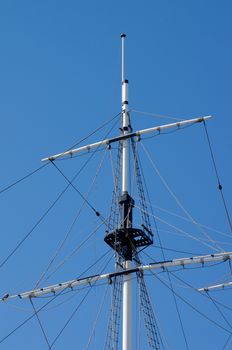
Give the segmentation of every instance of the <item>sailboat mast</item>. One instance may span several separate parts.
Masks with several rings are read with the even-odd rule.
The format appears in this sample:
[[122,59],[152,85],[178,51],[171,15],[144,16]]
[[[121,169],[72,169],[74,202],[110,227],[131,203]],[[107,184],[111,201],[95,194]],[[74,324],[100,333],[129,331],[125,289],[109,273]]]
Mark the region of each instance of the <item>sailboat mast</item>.
[[[122,214],[121,218],[122,226],[125,228],[131,227],[132,225],[131,198],[128,193],[128,186],[129,164],[129,139],[124,139],[122,142],[122,167],[121,171],[122,175],[122,191],[120,201],[122,208]],[[123,281],[123,314],[122,337],[122,350],[132,350],[132,283],[131,274],[125,274]],[[125,39],[126,35],[122,33],[121,37],[122,41],[122,129],[123,135],[129,134],[130,123],[129,119],[128,104],[128,80],[125,79]],[[123,248],[126,250],[124,257],[124,261],[123,265],[124,269],[130,269],[132,265],[132,248],[127,245]]]
[[[129,123],[128,102],[128,80],[125,79],[125,39],[126,35],[122,34],[121,36],[122,40],[122,131],[124,135],[128,134],[129,130]],[[122,195],[128,193],[128,179],[129,157],[129,141],[128,139],[123,141],[122,154]]]

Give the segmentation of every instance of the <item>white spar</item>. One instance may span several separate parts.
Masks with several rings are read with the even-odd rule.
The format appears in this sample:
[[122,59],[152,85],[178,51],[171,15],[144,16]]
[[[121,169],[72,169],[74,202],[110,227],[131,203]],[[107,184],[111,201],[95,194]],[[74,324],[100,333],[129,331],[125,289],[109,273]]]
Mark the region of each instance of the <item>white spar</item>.
[[103,140],[71,150],[65,151],[61,153],[53,155],[50,156],[42,159],[42,161],[52,161],[65,156],[71,156],[74,154],[79,153],[83,151],[89,151],[95,148],[97,148],[105,145],[108,146],[112,143],[122,140],[128,139],[134,137],[139,137],[143,135],[151,133],[156,131],[160,132],[163,130],[175,127],[179,127],[190,124],[199,123],[211,118],[213,117],[211,116],[203,116],[205,117],[200,117],[192,119],[185,120],[173,123],[153,127],[146,129],[144,129],[116,137]]
[[112,278],[119,275],[123,275],[137,272],[150,270],[165,269],[170,267],[185,266],[193,264],[202,264],[213,262],[232,260],[232,252],[226,252],[222,253],[201,256],[197,256],[185,258],[175,259],[169,261],[157,262],[146,265],[142,265],[131,269],[124,270],[117,272],[98,275],[90,276],[86,278],[76,279],[61,283],[21,293],[15,295],[11,295],[7,294],[0,299],[0,301],[5,301],[9,299],[17,298],[24,299],[29,298],[38,297],[49,294],[54,294],[61,291],[73,289],[74,287],[86,285],[92,285],[103,280],[107,280],[110,282]]
[[206,292],[219,289],[225,289],[223,288],[232,286],[232,282],[228,282],[226,283],[225,283],[214,285],[209,286],[197,289],[200,292]]

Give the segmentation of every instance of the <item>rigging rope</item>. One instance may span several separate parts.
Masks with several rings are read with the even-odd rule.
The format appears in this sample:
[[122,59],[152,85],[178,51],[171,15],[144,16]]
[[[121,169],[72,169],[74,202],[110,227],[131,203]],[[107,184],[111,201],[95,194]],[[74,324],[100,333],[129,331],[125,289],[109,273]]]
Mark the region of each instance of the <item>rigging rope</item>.
[[[227,329],[215,321],[191,304],[180,295],[177,292],[173,291],[174,294],[181,300],[204,318],[208,320],[212,323],[214,324],[228,333],[230,333],[230,336],[232,336],[232,332]],[[209,299],[209,296],[206,294],[202,293],[195,288],[190,284],[179,277],[173,272],[172,271],[168,271],[171,275],[189,287],[202,296],[208,299]],[[155,273],[151,270],[149,271],[150,275],[151,275],[155,277],[166,287],[170,290],[171,290],[171,286],[170,288],[167,283],[166,283],[161,279],[159,278],[157,273]],[[229,307],[214,299],[213,300],[214,302],[232,311],[232,308],[229,308]],[[143,252],[143,255],[144,254],[155,262],[155,261],[151,256],[146,253]],[[167,269],[164,270],[167,272]]]
[[60,193],[50,206],[39,219],[24,237],[19,242],[11,252],[0,264],[0,268],[2,268],[5,264],[14,254],[24,242],[39,225],[47,215],[50,211],[53,208],[63,195],[68,189],[72,183],[79,175],[86,166],[92,157],[93,157],[94,153],[93,152],[90,156],[79,170],[69,182],[68,184]]
[[[186,300],[180,295],[177,292],[173,291],[175,295],[187,305],[204,318],[206,319],[215,325],[219,328],[230,334],[232,334],[232,331],[229,330],[223,326],[219,324],[219,323],[212,319],[208,316],[198,309],[196,307]],[[163,279],[159,278],[157,274],[156,274],[151,270],[150,269],[151,274],[161,282],[164,286],[170,290],[171,289],[168,285],[168,284],[161,280]]]
[[119,336],[120,317],[121,315],[122,293],[122,285],[123,275],[114,277],[111,285],[113,286],[112,292],[111,303],[110,316],[109,318],[107,332],[105,345],[104,349],[107,350],[118,350]]
[[[65,236],[61,242],[52,258],[50,260],[47,266],[41,275],[41,276],[37,282],[35,288],[33,289],[36,289],[48,270],[49,270],[51,266],[61,250],[67,240],[79,217],[86,202],[84,199],[75,217],[65,235]],[[90,186],[88,192],[87,190],[86,198],[88,198],[98,175],[105,159],[106,153],[107,152],[105,152],[100,162],[100,164],[94,177],[91,185]],[[75,253],[77,250],[78,249],[75,249]],[[79,247],[83,245],[82,243]]]
[[145,324],[145,326],[147,333],[147,338],[150,349],[160,350],[162,347],[164,350],[164,347],[157,323],[151,303],[148,293],[144,278],[142,273],[137,273],[137,278],[139,286],[140,296],[140,305],[143,312]]
[[177,197],[171,189],[166,181],[162,176],[159,171],[156,165],[152,159],[150,155],[145,147],[141,141],[141,144],[153,168],[161,180],[165,187],[173,198],[177,204],[191,221],[199,230],[204,236],[208,238],[208,240],[215,244],[216,250],[221,251],[223,251],[223,249],[219,246],[215,242],[203,229],[198,223],[192,216],[184,207]]
[[226,201],[224,196],[223,189],[219,176],[219,173],[216,164],[215,157],[213,151],[206,124],[204,119],[204,121],[203,124],[209,148],[212,161],[214,169],[218,184],[218,188],[221,194],[221,196],[224,208],[228,222],[231,231],[232,233],[232,224],[229,212]]
[[146,204],[146,200],[144,190],[143,188],[142,177],[139,164],[139,159],[137,147],[138,143],[136,145],[134,140],[132,137],[131,142],[133,153],[135,168],[136,184],[137,182],[137,189],[139,197],[140,205],[142,209],[140,212],[141,213],[142,223],[142,227],[144,224],[146,228],[151,234],[152,230],[148,213],[148,209]]
[[7,186],[1,190],[0,189],[0,194],[1,194],[8,190],[14,186],[18,184],[24,180],[28,178],[34,174],[38,172],[49,164],[50,163],[46,163],[34,170],[28,174],[17,180],[11,184]]
[[[4,266],[7,261],[12,257],[19,248],[31,234],[39,225],[63,195],[76,179],[77,177],[82,171],[90,160],[94,156],[97,151],[98,147],[90,156],[80,169],[71,180],[68,180],[68,184],[55,200],[29,231],[21,240],[2,262],[0,264],[0,269]],[[70,149],[76,146],[94,134],[112,121],[117,118],[121,115],[121,111],[120,113],[116,114],[111,120],[106,122],[101,126],[96,129],[84,138],[82,139],[71,147]],[[41,169],[51,163],[49,162],[45,164],[44,164],[40,167],[29,174],[25,176],[11,185],[8,186],[0,192],[0,194],[13,186],[27,178]],[[114,123],[113,127],[107,132],[106,136],[111,132],[114,127],[115,127],[116,123]],[[95,212],[97,216],[100,213],[96,212]]]
[[37,319],[42,332],[46,342],[48,346],[48,349],[50,350],[51,348],[50,344],[48,340],[48,338],[46,334],[43,326],[37,312],[35,307],[33,303],[31,298],[29,298],[29,300],[31,304],[34,311],[35,315]]
[[50,161],[54,166],[66,180],[69,184],[79,195],[85,202],[94,212],[97,215],[95,216],[99,216],[101,215],[91,204],[88,200],[87,197],[84,196],[72,182],[72,181],[68,179],[68,178],[54,162],[55,161],[50,160]]
[[209,298],[212,302],[219,313],[229,327],[232,328],[232,327],[231,323],[230,323],[222,312],[219,307],[215,302],[213,298],[212,298],[208,292],[207,290],[206,293],[207,294]]
[[[196,237],[181,229],[176,226],[171,224],[164,220],[158,217],[153,215],[154,214],[149,213],[149,215],[154,216],[156,220],[157,220],[176,230],[189,238],[193,239],[193,240],[197,241],[206,246],[209,247],[214,250],[217,251],[217,249],[211,245]],[[134,207],[139,209],[141,210],[140,208],[135,205]]]
[[169,117],[171,116],[164,115],[148,112],[146,112],[134,109],[131,109],[131,112],[142,114],[157,118],[166,118],[168,119],[180,121],[184,119],[183,118]]
[[[74,144],[59,155],[60,156],[55,159],[58,160],[63,156],[62,155],[68,151],[72,150],[74,148],[90,137],[103,128],[115,119],[121,116],[121,112],[119,112],[108,121],[107,121],[90,133],[85,137],[84,137],[76,143]],[[111,128],[110,130],[111,131],[114,128]],[[113,127],[116,125],[114,123],[114,125]]]
[[[103,128],[115,119],[121,115],[121,112],[117,114],[109,120],[104,123],[99,127],[94,130],[85,137],[78,141],[70,147],[63,152],[64,154],[67,150],[68,151],[75,147],[90,137]],[[45,167],[49,164],[51,164],[48,162],[46,163],[34,170],[28,174],[17,180],[11,184],[0,190],[0,194],[1,194],[18,184],[24,180],[28,178],[39,171]]]
[[106,221],[104,223],[104,221],[99,224],[80,244],[72,250],[70,254],[65,257],[54,269],[46,278],[45,281],[46,281],[64,265],[71,257],[73,257],[82,246],[89,241],[90,238],[98,231],[100,227],[107,222],[108,218],[104,220]]
[[[61,335],[65,329],[71,321],[80,307],[83,303],[89,294],[90,293],[97,282],[97,281],[90,285],[90,287],[87,292],[84,296],[81,301],[74,310],[71,314],[69,318],[67,320],[64,325],[61,329],[60,331],[53,341],[51,345],[51,349],[55,343],[56,343],[58,339]],[[107,262],[103,268],[100,273],[102,273],[106,267],[109,263],[112,257],[110,257],[110,258]]]
[[93,337],[96,330],[96,326],[101,313],[103,308],[107,293],[109,288],[109,284],[107,284],[105,292],[102,298],[101,305],[100,303],[99,309],[97,313],[96,317],[91,334],[90,334],[88,342],[85,348],[85,350],[88,350],[91,343]]
[[[4,337],[0,339],[0,344],[4,342],[6,340],[13,334],[22,327],[26,324],[33,318],[35,317],[35,313],[32,314],[32,315],[28,317],[21,323],[5,336]],[[37,310],[37,314],[41,311],[52,302],[59,297],[67,293],[73,292],[75,290],[71,290],[67,291],[63,290],[51,297],[49,301],[47,302],[41,307]],[[108,255],[111,250],[109,250],[101,256],[96,262],[92,264],[77,277],[78,278],[80,278],[95,265],[103,258],[107,255]],[[90,288],[90,284],[89,286],[85,287],[86,288]]]

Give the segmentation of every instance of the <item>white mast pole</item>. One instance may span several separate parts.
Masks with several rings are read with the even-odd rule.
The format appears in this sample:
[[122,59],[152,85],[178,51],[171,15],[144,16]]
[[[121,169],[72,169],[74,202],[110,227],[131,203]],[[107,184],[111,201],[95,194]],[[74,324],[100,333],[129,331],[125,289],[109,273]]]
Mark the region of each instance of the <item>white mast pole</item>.
[[[127,35],[123,34],[121,35],[122,41],[122,127],[123,133],[124,135],[128,134],[129,130],[129,123],[128,104],[128,80],[125,80],[124,71],[125,71],[124,64],[124,41],[126,36]],[[128,193],[128,178],[129,156],[129,141],[128,139],[123,141],[122,156],[122,194],[127,193]]]
[[[125,274],[123,282],[123,314],[122,337],[122,350],[132,350],[132,285],[131,274]],[[124,135],[128,134],[130,125],[129,119],[128,108],[128,80],[125,80],[125,67],[124,62],[125,55],[124,48],[126,34],[121,34],[122,44],[122,130]],[[129,158],[129,139],[122,140],[122,195],[128,194],[128,180]],[[132,260],[124,260],[124,269],[130,269],[132,265]]]

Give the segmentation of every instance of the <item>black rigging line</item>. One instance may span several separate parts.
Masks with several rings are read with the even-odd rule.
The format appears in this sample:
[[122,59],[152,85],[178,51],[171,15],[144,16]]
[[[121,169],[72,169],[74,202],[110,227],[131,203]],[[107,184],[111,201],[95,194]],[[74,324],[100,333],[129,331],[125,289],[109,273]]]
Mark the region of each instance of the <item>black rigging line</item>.
[[[170,287],[158,277],[158,274],[156,274],[152,271],[149,272],[151,272],[153,276],[157,277],[159,279],[161,283],[162,283],[169,289],[179,298],[185,303],[192,308],[202,316],[212,322],[216,324],[217,326],[230,333],[230,337],[232,337],[232,332],[230,332],[222,326],[211,319],[206,315],[200,311],[192,305],[182,297],[173,290],[173,287],[169,278],[170,286]],[[174,272],[180,271],[181,270],[170,271],[167,269],[164,270],[168,273],[168,277],[170,274],[177,279],[192,289],[197,292],[201,295],[214,302],[216,308],[216,304],[217,304],[231,311],[232,309],[225,305],[219,302],[208,295],[204,294],[199,291],[196,290],[193,286],[186,282],[175,274]],[[221,262],[211,265],[212,266],[217,265],[223,263]],[[144,253],[147,257],[151,258],[148,254]],[[206,266],[209,267],[211,266]]]
[[[97,128],[85,137],[80,140],[74,144],[65,151],[62,154],[65,152],[70,150],[78,145],[93,135],[101,129],[103,128],[119,116],[121,115],[121,112],[117,114],[109,120],[102,124],[101,126]],[[50,164],[49,161],[38,168],[34,170],[28,174],[19,179],[11,184],[0,190],[0,194],[4,193],[6,191],[24,180],[28,178],[39,171],[43,168]],[[74,158],[73,156],[72,158]]]
[[[182,279],[172,272],[170,272],[175,278],[183,283],[187,286],[189,287],[195,291],[199,293],[204,297],[208,299],[210,297],[206,294],[204,293],[200,293],[202,292],[196,290],[193,286]],[[232,311],[232,308],[222,303],[215,299],[213,299],[215,303],[221,306],[230,311]],[[214,293],[216,292],[215,290]]]
[[[185,332],[178,305],[174,291],[170,275],[169,276],[169,272],[167,269],[167,273],[173,296],[175,306],[179,320],[183,336],[185,343],[186,349],[189,350],[189,348],[186,335]],[[165,257],[164,249],[165,249],[162,244],[157,222],[153,214],[153,208],[151,204],[149,195],[148,188],[146,184],[145,178],[143,174],[144,173],[142,173],[148,198],[155,226],[158,238],[159,243],[162,253],[163,259],[166,260]]]
[[64,189],[58,196],[55,200],[45,212],[34,225],[29,231],[21,240],[9,254],[0,264],[0,268],[2,268],[5,264],[14,254],[24,242],[31,234],[37,227],[47,215],[50,211],[55,205],[66,191],[68,189],[69,185],[67,185]]
[[[189,350],[187,339],[184,328],[180,313],[176,298],[175,293],[174,295],[173,287],[170,275],[168,272],[168,277],[171,288],[173,292],[173,297],[175,305],[179,320],[182,332],[186,347],[187,350]],[[158,226],[156,220],[154,219],[154,222],[158,237],[159,242],[164,260],[165,260],[165,256],[164,251],[162,245],[161,239],[159,233]],[[149,194],[145,179],[143,172],[141,170],[141,178],[143,178],[145,185],[145,187],[149,202],[149,205],[151,209],[151,210],[153,214],[153,209],[151,205]],[[142,195],[145,203],[145,198],[142,190]],[[149,216],[148,218],[148,223],[149,221]],[[176,131],[180,129],[175,130]],[[154,135],[157,136],[159,135]],[[137,161],[140,162],[139,160]],[[138,164],[139,167],[139,163]],[[154,216],[152,217],[154,218]]]
[[[74,187],[73,188],[81,197],[94,212],[102,221],[105,221],[105,219],[100,213],[100,212],[95,209],[87,199],[77,188],[73,183],[75,179],[69,180],[69,179],[54,162],[54,160],[49,160],[60,173],[63,176],[70,186]],[[104,137],[105,138],[107,137],[114,128],[117,122],[117,119],[116,121],[110,129],[109,129]],[[89,159],[97,152],[100,146],[100,144],[94,151],[91,155]],[[114,119],[119,116],[120,113],[114,117]],[[62,155],[63,154],[59,155],[62,156]]]
[[162,339],[156,319],[154,311],[151,303],[146,284],[145,282],[143,273],[137,273],[137,278],[139,286],[140,296],[140,306],[143,312],[144,319],[146,331],[147,331],[147,338],[150,349],[160,350],[161,348],[164,349],[164,345]]
[[122,282],[123,276],[121,275],[122,276],[117,276],[113,278],[112,285],[113,289],[112,290],[111,303],[110,316],[108,321],[108,325],[106,337],[105,345],[104,349],[107,350],[118,350],[119,336],[120,331],[119,331],[121,312],[122,290]]
[[219,176],[219,173],[216,164],[215,157],[213,151],[206,124],[204,119],[203,123],[209,148],[212,161],[214,169],[218,184],[218,188],[221,194],[221,196],[223,204],[228,222],[231,231],[232,233],[232,224],[229,212],[226,201],[224,196],[223,189]]
[[[65,329],[71,321],[80,307],[83,303],[89,294],[92,290],[97,281],[90,285],[90,289],[86,292],[84,296],[80,302],[69,317],[60,331],[53,341],[51,345],[51,349],[53,346],[61,335]],[[106,267],[109,263],[112,257],[110,257],[107,262],[103,268],[100,273],[102,273]]]
[[[177,276],[174,272],[183,271],[183,268],[180,269],[171,271],[168,272],[174,277],[178,280],[180,281],[193,290],[198,293],[202,296],[208,298],[207,294],[202,293],[192,286],[192,285],[185,281],[181,278]],[[232,308],[220,302],[215,299],[213,299],[215,303],[229,310],[230,311],[232,311]],[[218,265],[219,265],[226,262],[227,261],[222,261],[209,265],[205,265],[203,269],[208,268]],[[144,252],[142,253],[148,257],[148,258],[152,259],[153,262],[156,262],[151,256]],[[197,267],[193,268],[188,267],[188,268],[185,267],[185,269],[196,269],[201,268],[203,267]],[[210,291],[213,292],[218,292],[218,290],[213,290],[215,291]],[[159,273],[157,274],[164,273],[164,271]],[[166,270],[167,272],[167,269]]]
[[[199,310],[189,302],[186,300],[179,294],[173,290],[174,294],[182,301],[196,312],[204,318],[211,322],[212,323],[226,332],[230,334],[232,334],[232,331],[231,331],[227,329],[223,326],[218,323],[214,320],[212,319],[201,311]],[[170,286],[159,278],[157,274],[156,274],[151,270],[152,275],[160,281],[164,286],[170,290],[172,290]],[[175,274],[174,276],[176,277]]]
[[231,343],[231,335],[229,335],[229,337],[227,339],[225,344],[224,345],[222,350],[224,350],[228,347],[226,346]]
[[71,321],[73,317],[74,317],[76,313],[83,303],[89,294],[92,289],[93,286],[90,286],[90,287],[82,299],[72,313],[60,331],[55,338],[51,344],[51,349],[61,335],[65,329]]
[[[13,334],[19,329],[32,319],[35,315],[35,313],[32,314],[32,315],[27,318],[15,328],[9,333],[4,337],[1,339],[0,340],[0,344],[2,343]],[[58,294],[57,294],[45,304],[40,308],[37,311],[37,313],[41,311],[49,304],[60,295],[62,294],[60,293]]]
[[[62,157],[62,155],[68,151],[72,150],[72,149],[80,144],[84,141],[86,140],[97,132],[103,128],[115,119],[120,116],[121,116],[121,112],[119,112],[113,117],[109,120],[104,123],[99,127],[97,128],[85,137],[84,137],[76,143],[74,144],[59,155],[55,160],[59,160],[60,157]],[[109,130],[112,131],[113,127],[112,129]],[[114,124],[113,128],[114,126],[115,126]],[[72,156],[71,158],[73,158]]]
[[[32,315],[27,318],[15,328],[9,333],[1,339],[0,340],[0,344],[2,343],[19,329],[31,320],[35,315],[35,313],[32,314]],[[58,297],[64,294],[65,294],[65,290],[63,290],[61,291],[55,295],[40,308],[37,310],[37,314],[41,311],[48,305]],[[111,251],[110,248],[107,252],[94,263],[78,276],[78,278],[82,277],[83,275],[84,274],[96,264],[110,252]],[[90,287],[89,285],[88,287]]]
[[68,179],[68,178],[55,163],[51,160],[50,161],[54,166],[66,180],[71,187],[76,191],[88,206],[93,210],[96,215],[97,216],[101,216],[101,215],[91,204],[88,200],[78,189],[73,183],[73,181]]
[[0,189],[0,194],[1,194],[8,190],[14,186],[18,184],[24,180],[28,178],[39,171],[43,168],[47,166],[50,163],[46,163],[34,170],[28,174],[19,179],[6,187],[1,190]]
[[40,327],[43,334],[49,350],[51,349],[51,347],[49,343],[48,339],[42,324],[37,312],[31,298],[29,299],[33,309],[36,317],[38,321]]
[[197,255],[201,255],[199,253],[195,253],[186,251],[178,250],[174,249],[161,246],[155,245],[154,244],[150,247],[153,248],[161,249],[173,252],[175,252],[183,254]]
[[214,300],[210,295],[207,290],[206,293],[211,301],[212,302],[219,313],[229,327],[232,328],[232,326],[223,313],[220,309],[216,302]]
[[[73,182],[74,182],[77,177],[86,166],[90,160],[91,160],[95,153],[96,153],[97,149],[93,152],[80,169],[71,180],[68,180],[68,184],[51,205],[39,219],[32,228],[22,239],[11,252],[0,264],[0,270],[5,264],[14,254],[24,242],[31,234],[47,215],[50,211],[55,205]],[[115,119],[120,115],[121,115],[121,112],[116,115],[109,121],[105,123],[100,127],[96,129],[86,137],[79,141],[79,142],[72,146],[72,148],[78,145],[78,144],[92,135],[102,128],[110,122]],[[48,162],[33,172],[34,174],[37,170],[38,171],[44,167],[48,164],[50,164],[50,162]],[[112,128],[111,128],[107,134],[108,135],[112,130],[115,126],[115,122]],[[98,217],[100,214],[93,208],[95,212],[95,213]],[[12,186],[8,186],[8,188],[12,187],[14,184],[10,185]],[[23,180],[19,180],[19,181],[15,183],[15,184],[21,181]],[[27,177],[31,175],[29,173],[29,175]]]

